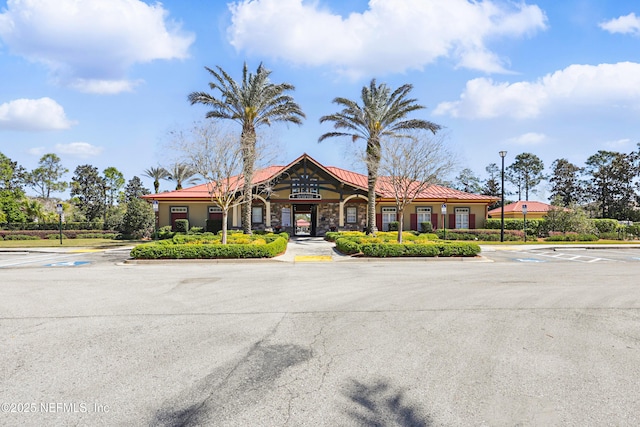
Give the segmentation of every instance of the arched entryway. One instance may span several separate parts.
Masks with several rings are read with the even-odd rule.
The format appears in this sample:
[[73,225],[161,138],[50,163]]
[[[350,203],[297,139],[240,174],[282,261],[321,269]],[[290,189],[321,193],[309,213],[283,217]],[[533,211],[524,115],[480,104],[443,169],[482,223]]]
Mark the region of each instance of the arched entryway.
[[293,226],[294,236],[316,236],[317,212],[317,205],[313,204],[293,204],[293,211],[294,217]]

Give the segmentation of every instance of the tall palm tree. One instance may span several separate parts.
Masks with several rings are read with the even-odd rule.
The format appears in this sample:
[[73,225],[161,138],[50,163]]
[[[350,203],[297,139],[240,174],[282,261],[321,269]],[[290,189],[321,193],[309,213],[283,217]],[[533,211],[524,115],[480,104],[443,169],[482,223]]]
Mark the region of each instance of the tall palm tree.
[[350,136],[354,142],[360,138],[366,140],[366,162],[368,173],[368,204],[367,233],[376,233],[375,208],[375,189],[380,161],[381,149],[381,138],[386,137],[406,137],[405,131],[417,129],[426,129],[435,133],[442,127],[427,120],[415,119],[406,119],[410,112],[426,108],[416,103],[416,99],[406,98],[414,86],[406,84],[393,91],[385,83],[377,84],[373,78],[368,87],[364,86],[361,93],[362,105],[355,101],[340,97],[334,98],[333,103],[344,107],[339,113],[324,116],[320,118],[320,123],[331,122],[337,131],[326,133],[320,136],[319,141],[332,137]]
[[237,82],[218,65],[216,70],[204,67],[216,79],[208,84],[211,90],[220,92],[218,97],[205,92],[192,92],[188,98],[192,105],[197,104],[203,104],[212,108],[206,115],[207,118],[224,119],[231,120],[242,126],[240,141],[242,151],[244,180],[243,189],[244,199],[242,224],[244,233],[251,234],[251,220],[252,184],[256,155],[256,128],[265,125],[270,126],[272,122],[288,122],[300,125],[305,116],[300,107],[287,92],[296,89],[293,85],[287,83],[275,84],[270,82],[269,77],[272,72],[260,64],[255,74],[249,72],[245,62],[243,69],[242,82]]
[[180,190],[183,188],[183,184],[190,185],[196,184],[199,180],[199,178],[195,177],[196,173],[195,169],[188,165],[183,163],[176,163],[167,171],[168,173],[166,179],[176,182],[176,190]]
[[170,173],[164,168],[159,166],[157,167],[151,167],[145,170],[142,175],[154,179],[154,192],[156,195],[159,191],[160,181],[162,179],[167,179]]

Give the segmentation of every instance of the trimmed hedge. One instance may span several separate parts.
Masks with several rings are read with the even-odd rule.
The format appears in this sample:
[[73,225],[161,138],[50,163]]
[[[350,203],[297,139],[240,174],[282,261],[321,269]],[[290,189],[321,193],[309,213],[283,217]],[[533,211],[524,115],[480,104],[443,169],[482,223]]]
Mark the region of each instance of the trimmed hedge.
[[405,243],[399,244],[389,238],[396,233],[380,233],[376,237],[368,236],[358,232],[349,232],[345,233],[336,233],[329,236],[329,240],[335,238],[336,249],[342,253],[350,255],[361,253],[366,256],[373,257],[444,257],[458,256],[469,257],[477,256],[481,250],[478,244],[466,242],[439,242],[426,239],[431,235],[408,236]]
[[[224,245],[217,243],[213,239],[208,243],[195,243],[195,240],[188,240],[189,237],[197,238],[202,236],[173,236],[179,240],[187,243],[177,243],[169,240],[139,245],[133,248],[130,254],[133,259],[194,259],[269,258],[279,255],[286,251],[288,236],[285,232],[278,235],[265,235],[253,238],[249,243],[231,243]],[[210,233],[202,233],[205,235]]]
[[[40,230],[59,230],[59,222],[47,223],[38,223],[35,222],[31,223],[0,223],[0,230],[14,231],[17,230],[31,230],[35,231]],[[62,222],[62,230],[102,230],[103,226],[102,222]]]
[[[501,234],[499,230],[489,229],[446,229],[446,240],[465,240],[496,241],[500,241]],[[504,241],[520,241],[524,240],[524,232],[521,230],[505,230],[504,235]],[[444,239],[445,237],[445,232],[441,229],[436,231],[439,238]]]
[[67,239],[67,238],[66,234],[63,233],[62,235],[58,234],[49,234],[45,237],[49,240],[55,240],[60,239],[60,236],[62,236],[62,239]]
[[40,240],[40,238],[36,236],[21,234],[9,234],[4,236],[4,240]]
[[552,242],[585,241],[595,241],[599,240],[598,236],[591,234],[583,234],[568,232],[569,233],[557,234],[553,234],[545,239],[545,241]]
[[[68,238],[72,239],[77,238],[88,238],[81,236],[88,235],[92,235],[96,236],[95,238],[115,239],[118,235],[114,231],[104,232],[93,232],[90,230],[65,230],[63,234]],[[12,231],[5,231],[0,231],[0,237],[5,237],[13,235],[26,235],[34,237],[36,239],[47,239],[49,235],[57,234],[55,235],[59,237],[58,230],[27,230],[18,232]],[[11,238],[7,239],[11,241]]]

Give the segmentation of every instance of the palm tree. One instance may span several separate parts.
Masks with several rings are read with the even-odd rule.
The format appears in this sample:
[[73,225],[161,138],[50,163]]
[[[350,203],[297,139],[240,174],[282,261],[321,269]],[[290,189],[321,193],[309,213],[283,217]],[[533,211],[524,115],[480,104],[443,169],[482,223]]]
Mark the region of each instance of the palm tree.
[[154,192],[156,195],[159,191],[160,179],[167,179],[170,173],[164,168],[159,166],[157,167],[151,167],[145,170],[142,175],[154,179]]
[[270,82],[269,77],[271,72],[260,64],[255,74],[249,72],[245,62],[243,69],[242,82],[237,82],[220,67],[215,70],[205,67],[215,80],[208,84],[211,90],[220,92],[219,97],[203,92],[192,92],[188,98],[192,105],[197,104],[203,104],[212,108],[206,115],[207,118],[224,119],[231,120],[242,126],[240,141],[242,151],[244,180],[243,189],[244,196],[242,225],[244,233],[251,234],[251,218],[252,184],[256,155],[256,128],[263,125],[270,126],[272,122],[290,122],[300,125],[305,116],[298,104],[286,92],[295,90],[294,86],[287,83],[275,84]]
[[176,182],[176,190],[181,190],[183,187],[183,183],[189,185],[196,184],[199,180],[199,178],[195,177],[196,171],[190,166],[186,164],[182,163],[175,163],[168,171],[167,179]]
[[406,84],[393,91],[384,83],[377,85],[376,80],[372,79],[369,86],[364,86],[361,93],[362,105],[354,101],[340,97],[334,98],[333,103],[343,107],[341,112],[321,117],[319,122],[333,122],[334,128],[341,131],[328,132],[319,137],[319,142],[331,137],[350,136],[354,142],[360,138],[366,140],[366,162],[368,173],[368,206],[367,233],[376,233],[375,208],[375,189],[380,161],[381,141],[382,137],[403,137],[407,135],[403,131],[418,129],[426,129],[435,133],[442,127],[427,120],[415,119],[407,119],[407,114],[425,107],[416,103],[416,99],[406,98],[414,86]]

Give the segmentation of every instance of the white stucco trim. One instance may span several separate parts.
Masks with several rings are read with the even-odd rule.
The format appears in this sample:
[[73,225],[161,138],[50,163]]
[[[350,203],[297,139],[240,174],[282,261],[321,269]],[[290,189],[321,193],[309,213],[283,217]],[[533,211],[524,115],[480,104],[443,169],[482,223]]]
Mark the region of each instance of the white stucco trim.
[[344,227],[345,219],[345,215],[344,208],[346,203],[352,199],[357,198],[361,198],[367,201],[369,201],[367,197],[363,195],[353,194],[344,199],[343,201],[339,203],[339,227]]

